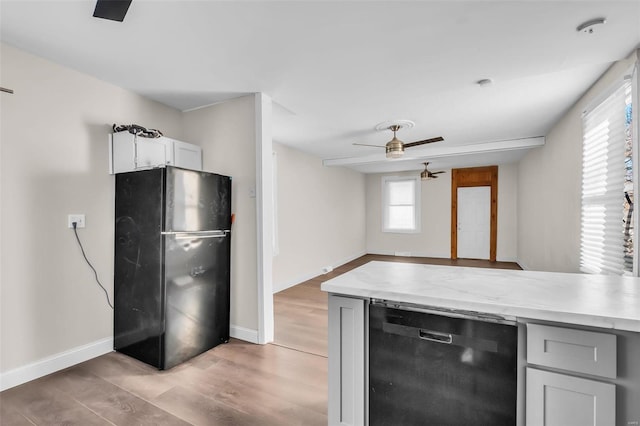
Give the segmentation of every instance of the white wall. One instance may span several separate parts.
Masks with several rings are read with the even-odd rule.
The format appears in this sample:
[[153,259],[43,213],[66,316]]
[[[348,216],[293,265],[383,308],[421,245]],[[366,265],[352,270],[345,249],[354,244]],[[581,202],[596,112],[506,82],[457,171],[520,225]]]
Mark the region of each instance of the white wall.
[[442,174],[439,178],[420,183],[421,189],[421,233],[410,234],[382,232],[382,176],[414,176],[420,172],[385,174],[367,174],[366,189],[366,230],[367,252],[374,254],[387,254],[392,255],[396,252],[410,252],[412,256],[449,258],[450,253],[451,174],[449,169],[446,174]]
[[274,291],[279,291],[320,274],[323,266],[338,266],[365,253],[365,176],[358,172],[339,167],[323,167],[321,159],[281,144],[274,144],[277,160],[277,204],[279,253],[274,257],[273,264]]
[[518,252],[520,265],[526,269],[565,272],[579,272],[580,250],[582,131],[582,113],[588,105],[616,82],[621,80],[636,60],[637,55],[634,51],[628,58],[613,65],[554,126],[547,136],[544,147],[535,148],[520,161],[518,175]]
[[[393,255],[397,252],[409,252],[411,256],[446,258],[450,258],[451,248],[451,170],[437,178],[421,183],[421,232],[412,234],[382,232],[382,188],[381,177],[388,175],[414,175],[418,173],[374,174],[367,175],[366,203],[367,245],[367,253]],[[498,167],[498,204],[497,261],[515,261],[517,257],[517,216],[515,210],[517,203],[517,165],[507,164]]]
[[113,285],[113,237],[114,205],[113,176],[108,175],[108,157],[107,140],[113,123],[123,124],[134,123],[161,130],[168,136],[182,139],[181,113],[112,85],[28,54],[4,44],[0,44],[2,86],[14,89],[15,95],[1,94],[0,200],[1,204],[0,331],[1,335],[0,366],[4,381],[12,379],[20,368],[75,348],[100,342],[100,348],[112,349],[113,313],[80,252],[71,229],[67,229],[67,213],[85,213],[87,227],[78,231],[87,253],[104,285],[112,297]]
[[258,318],[257,281],[257,250],[256,197],[249,194],[252,189],[255,195],[256,185],[255,96],[250,95],[208,107],[184,113],[184,124],[185,140],[202,146],[204,170],[232,176],[232,212],[236,215],[232,230],[231,301],[231,331],[233,335],[257,341]]
[[518,196],[518,163],[498,165],[498,215],[497,246],[496,261],[503,261],[518,262],[517,226],[518,214],[517,215]]

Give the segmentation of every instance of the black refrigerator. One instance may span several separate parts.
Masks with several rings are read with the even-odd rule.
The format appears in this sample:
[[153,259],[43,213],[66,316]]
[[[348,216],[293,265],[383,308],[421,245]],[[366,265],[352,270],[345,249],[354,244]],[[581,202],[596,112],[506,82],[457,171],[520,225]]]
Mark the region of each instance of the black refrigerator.
[[117,174],[115,184],[114,349],[161,369],[167,369],[229,340],[231,207],[231,178],[221,175],[171,167]]

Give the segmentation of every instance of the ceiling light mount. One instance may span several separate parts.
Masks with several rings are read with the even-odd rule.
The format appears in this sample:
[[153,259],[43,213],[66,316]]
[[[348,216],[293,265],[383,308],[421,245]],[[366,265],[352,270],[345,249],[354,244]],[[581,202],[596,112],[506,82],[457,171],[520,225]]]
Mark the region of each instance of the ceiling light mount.
[[413,121],[404,119],[400,119],[396,120],[393,120],[380,123],[374,127],[378,131],[383,131],[392,130],[392,127],[397,126],[396,131],[407,128],[412,128],[416,125]]
[[605,24],[607,22],[606,18],[600,17],[602,18],[596,18],[585,22],[579,25],[576,29],[577,32],[582,32],[588,34],[593,34],[596,26]]

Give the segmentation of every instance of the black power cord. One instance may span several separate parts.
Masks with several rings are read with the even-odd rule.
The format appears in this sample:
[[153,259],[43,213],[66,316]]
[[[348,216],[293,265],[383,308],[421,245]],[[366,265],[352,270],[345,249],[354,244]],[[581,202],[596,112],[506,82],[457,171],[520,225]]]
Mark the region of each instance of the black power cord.
[[106,296],[108,305],[113,309],[115,308],[110,301],[109,295],[107,291],[104,286],[100,283],[96,269],[92,265],[86,255],[82,244],[79,238],[77,231],[77,222],[72,222],[74,233],[77,241],[81,250],[83,256],[85,260],[94,273],[95,277],[97,283],[104,292]]

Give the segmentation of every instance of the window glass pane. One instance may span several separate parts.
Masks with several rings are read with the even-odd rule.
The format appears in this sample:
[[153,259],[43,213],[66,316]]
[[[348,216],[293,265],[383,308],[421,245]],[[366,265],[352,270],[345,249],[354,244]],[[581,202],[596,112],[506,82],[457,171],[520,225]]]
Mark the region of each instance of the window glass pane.
[[629,84],[624,84],[615,90],[599,104],[584,114],[583,119],[582,215],[581,234],[581,270],[585,272],[622,274],[631,272],[633,267],[633,211],[634,207],[633,168],[633,158],[634,142],[631,133],[631,93]]
[[633,155],[632,120],[632,107],[631,84],[626,88],[625,97],[625,157],[624,161],[625,173],[624,192],[625,198],[623,202],[624,243],[624,270],[628,272],[633,272],[634,243],[633,244],[634,232],[633,214],[634,206],[633,164],[632,160]]
[[409,180],[405,181],[387,181],[388,189],[388,201],[389,205],[401,205],[414,204],[415,190],[415,180]]
[[415,228],[415,223],[414,210],[413,206],[388,206],[388,229],[406,230],[410,230]]

